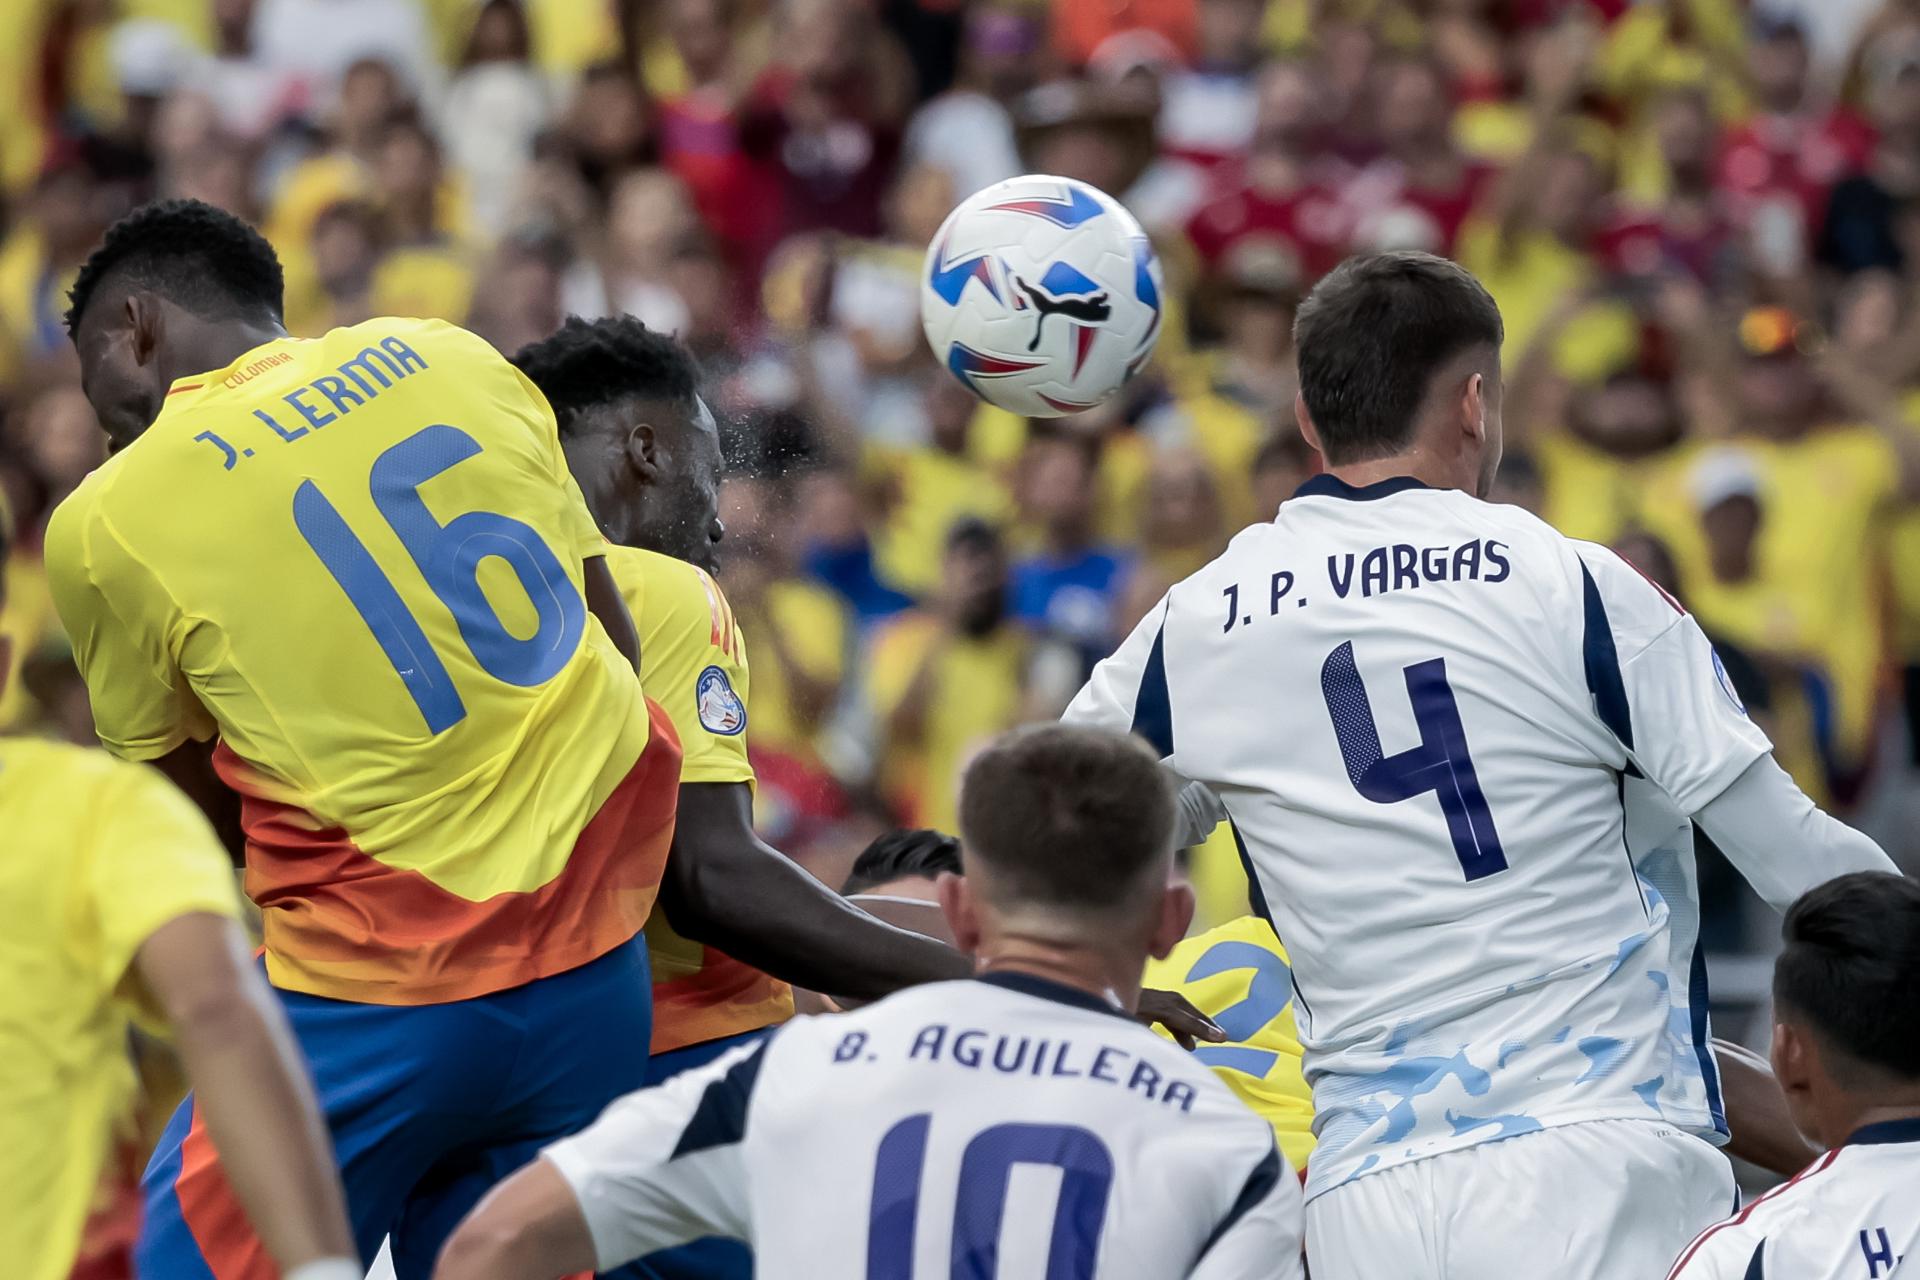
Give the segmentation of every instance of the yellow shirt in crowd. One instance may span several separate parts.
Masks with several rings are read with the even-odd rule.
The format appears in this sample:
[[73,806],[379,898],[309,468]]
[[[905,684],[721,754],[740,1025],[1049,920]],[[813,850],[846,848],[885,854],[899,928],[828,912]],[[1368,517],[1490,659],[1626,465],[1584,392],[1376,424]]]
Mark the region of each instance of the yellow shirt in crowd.
[[818,760],[815,742],[817,727],[806,722],[793,702],[789,673],[783,663],[790,661],[800,674],[837,690],[844,678],[849,634],[848,612],[839,597],[826,588],[797,578],[770,583],[752,616],[743,620],[761,638],[761,660],[755,672],[752,712],[754,742],[759,749],[776,751],[806,761]]
[[1287,953],[1266,920],[1248,914],[1182,941],[1165,959],[1147,963],[1144,986],[1179,992],[1227,1031],[1229,1043],[1203,1046],[1194,1051],[1248,1107],[1272,1124],[1279,1145],[1295,1169],[1304,1172],[1315,1143],[1312,1096],[1302,1071],[1302,1051],[1294,1018],[1291,968]]
[[[641,687],[669,716],[682,745],[681,783],[752,783],[756,780],[748,758],[749,674],[745,637],[718,584],[698,567],[663,554],[620,546],[607,547],[608,564],[633,617],[641,639]],[[652,1051],[657,1054],[758,1029],[788,1018],[794,1010],[789,986],[715,949],[677,935],[660,910],[650,915],[645,932],[652,970],[654,1001]]]
[[873,536],[876,571],[890,586],[922,598],[938,588],[941,562],[949,529],[962,517],[977,517],[999,526],[1012,516],[1012,501],[995,472],[967,456],[950,454],[928,447],[910,449],[872,445],[868,451],[866,470],[891,489],[893,502],[886,521]]
[[1744,646],[1809,659],[1823,676],[1832,700],[1832,746],[1842,766],[1862,764],[1870,746],[1882,664],[1887,655],[1885,525],[1898,482],[1898,461],[1890,442],[1869,426],[1841,426],[1816,430],[1789,441],[1742,439],[1728,443],[1750,456],[1760,479],[1761,524],[1757,536],[1757,580],[1742,584],[1720,584],[1711,572],[1697,507],[1688,488],[1690,461],[1700,453],[1681,450],[1645,485],[1641,519],[1668,544],[1679,568],[1688,604],[1705,626]]
[[957,794],[964,765],[987,740],[1017,723],[1020,715],[1029,645],[1025,631],[1005,624],[985,638],[946,637],[941,622],[930,614],[914,610],[887,623],[875,637],[870,658],[870,686],[875,710],[883,725],[900,705],[929,653],[935,666],[922,734],[918,743],[899,743],[883,731],[882,784],[906,815],[907,825],[957,831]]
[[239,919],[239,898],[227,857],[200,812],[156,771],[89,750],[31,739],[0,737],[0,973],[0,1087],[8,1101],[0,1116],[0,1252],[10,1274],[29,1280],[52,1280],[70,1274],[88,1221],[132,1155],[137,1084],[127,1037],[143,1000],[131,966],[139,949],[161,926],[188,914],[204,912]]

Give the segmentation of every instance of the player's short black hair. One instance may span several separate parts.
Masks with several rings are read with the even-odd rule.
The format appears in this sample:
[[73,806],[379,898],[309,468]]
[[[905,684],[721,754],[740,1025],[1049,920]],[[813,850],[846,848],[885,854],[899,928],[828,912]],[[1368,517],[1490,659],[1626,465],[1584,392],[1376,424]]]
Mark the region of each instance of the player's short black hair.
[[1294,329],[1299,385],[1330,465],[1401,453],[1411,444],[1417,416],[1435,372],[1462,352],[1477,346],[1500,347],[1505,331],[1497,305],[1482,284],[1458,264],[1421,251],[1396,251],[1349,258],[1320,281],[1297,310]]
[[272,246],[256,229],[231,213],[198,200],[176,199],[152,202],[130,212],[113,224],[80,270],[70,290],[65,322],[70,336],[74,335],[90,302],[109,279],[156,291],[177,305],[205,318],[262,317],[278,322],[283,317],[284,281],[282,266]]
[[1142,889],[1142,876],[1172,854],[1176,803],[1163,769],[1143,744],[1128,735],[1050,722],[1007,732],[977,756],[965,770],[960,799],[960,824],[968,866],[986,866],[1006,894],[1006,903],[1050,909],[1099,911],[1124,905]]
[[1788,911],[1782,928],[1785,947],[1775,964],[1774,999],[1791,1015],[1811,1024],[1827,1044],[1867,1071],[1869,1086],[1876,1077],[1920,1082],[1920,1020],[1910,1015],[1915,992],[1920,990],[1920,882],[1890,872],[1859,872],[1838,877],[1804,894]]
[[590,411],[631,397],[691,405],[695,397],[700,375],[692,355],[674,338],[648,328],[634,316],[621,315],[589,320],[571,315],[553,335],[524,347],[511,361],[541,390],[554,410],[562,437],[574,434]]
[[843,896],[864,893],[879,885],[912,878],[932,880],[945,872],[960,874],[962,870],[959,840],[950,835],[933,829],[898,829],[883,834],[871,842],[856,859],[841,889]]

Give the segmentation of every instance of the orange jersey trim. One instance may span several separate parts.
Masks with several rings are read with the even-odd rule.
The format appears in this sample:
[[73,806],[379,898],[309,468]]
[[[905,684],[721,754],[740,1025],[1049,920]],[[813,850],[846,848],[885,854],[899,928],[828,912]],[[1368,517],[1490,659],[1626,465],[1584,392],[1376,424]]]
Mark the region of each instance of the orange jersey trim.
[[440,887],[417,871],[388,866],[359,850],[342,828],[326,826],[304,809],[257,795],[250,769],[223,744],[214,750],[219,775],[242,796],[242,823],[247,839],[246,892],[261,907],[270,979],[280,988],[331,998],[390,1005],[443,1003],[486,995],[580,967],[639,934],[655,902],[673,832],[682,752],[669,716],[649,698],[650,737],[634,767],[583,828],[561,873],[537,890],[470,901]]
[[795,1012],[790,986],[711,947],[705,949],[700,970],[653,986],[654,1012],[651,1051],[657,1054],[757,1030],[788,1020]]
[[204,1123],[203,1113],[194,1104],[189,1129],[181,1143],[181,1166],[173,1185],[182,1218],[215,1280],[275,1280],[279,1273],[232,1189]]

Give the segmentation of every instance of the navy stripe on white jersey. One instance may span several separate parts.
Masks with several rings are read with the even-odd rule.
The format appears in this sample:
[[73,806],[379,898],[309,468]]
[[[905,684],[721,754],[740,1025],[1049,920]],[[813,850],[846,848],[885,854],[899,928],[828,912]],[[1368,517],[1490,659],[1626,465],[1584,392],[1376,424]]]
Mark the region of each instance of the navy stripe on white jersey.
[[700,1235],[725,1233],[751,1243],[758,1277],[862,1276],[882,1280],[969,1275],[1053,1275],[1089,1280],[1155,1280],[1174,1275],[1226,1280],[1300,1277],[1302,1194],[1266,1123],[1245,1109],[1203,1064],[1091,995],[1029,976],[993,975],[980,980],[919,986],[852,1014],[795,1020],[760,1044],[615,1103],[593,1127],[545,1152],[578,1195],[603,1269]]
[[1907,1256],[1920,1257],[1920,1118],[1867,1126],[1791,1180],[1755,1200],[1724,1223],[1709,1229],[1682,1254],[1668,1280],[1883,1280],[1894,1275]]
[[1659,1119],[1715,1140],[1725,1130],[1708,1037],[1690,816],[1770,749],[1746,716],[1698,624],[1610,549],[1566,539],[1527,512],[1399,478],[1359,489],[1320,475],[1266,523],[1244,530],[1217,560],[1174,587],[1075,699],[1066,719],[1141,733],[1180,775],[1207,784],[1232,820],[1277,930],[1293,956],[1306,1067],[1321,1118],[1308,1195],[1375,1169],[1556,1124],[1598,1119]]

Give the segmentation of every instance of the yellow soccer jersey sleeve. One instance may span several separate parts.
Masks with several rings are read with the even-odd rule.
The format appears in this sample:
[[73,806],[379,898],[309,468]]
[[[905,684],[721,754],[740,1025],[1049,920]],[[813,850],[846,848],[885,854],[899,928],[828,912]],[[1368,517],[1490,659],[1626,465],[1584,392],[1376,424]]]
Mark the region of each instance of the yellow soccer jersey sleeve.
[[633,617],[641,640],[641,681],[644,692],[666,712],[680,738],[683,753],[681,776],[682,782],[753,782],[747,751],[749,676],[745,641],[723,592],[711,576],[689,563],[651,551],[609,545],[604,548],[609,567]]
[[1245,915],[1182,942],[1163,960],[1149,962],[1144,979],[1145,986],[1179,992],[1226,1030],[1229,1043],[1203,1046],[1194,1051],[1246,1104],[1273,1125],[1278,1143],[1294,1167],[1304,1173],[1314,1144],[1312,1093],[1302,1074],[1302,1052],[1294,1019],[1292,975],[1286,952],[1265,920]]
[[0,987],[0,1089],[10,1101],[0,1115],[0,1250],[11,1272],[33,1280],[68,1276],[101,1181],[117,1166],[116,1151],[131,1140],[136,1082],[126,1043],[139,989],[128,977],[136,952],[160,927],[186,914],[206,912],[238,919],[239,896],[225,853],[196,807],[152,769],[115,760],[103,753],[35,740],[0,738],[0,824],[6,856],[0,859],[0,969],[10,976]]
[[[607,549],[609,567],[633,616],[641,638],[643,691],[670,717],[683,745],[681,780],[686,783],[754,783],[747,752],[749,676],[744,636],[721,589],[708,574],[688,563],[653,552],[615,546]],[[677,935],[660,912],[645,927],[654,981],[653,1053],[658,1054],[755,1030],[784,1020],[794,1012],[789,986],[717,950]]]
[[656,759],[649,712],[631,668],[584,603],[583,561],[606,550],[564,461],[551,408],[521,373],[478,337],[440,321],[379,318],[311,340],[282,339],[251,350],[225,368],[176,382],[151,428],[92,474],[51,518],[44,552],[50,587],[88,686],[101,739],[117,754],[143,760],[217,733],[216,767],[242,797],[250,889],[262,907],[269,971],[278,986],[335,998],[406,1004],[473,997],[577,966],[635,935],[650,909],[668,844],[678,772],[677,749],[665,734]]

